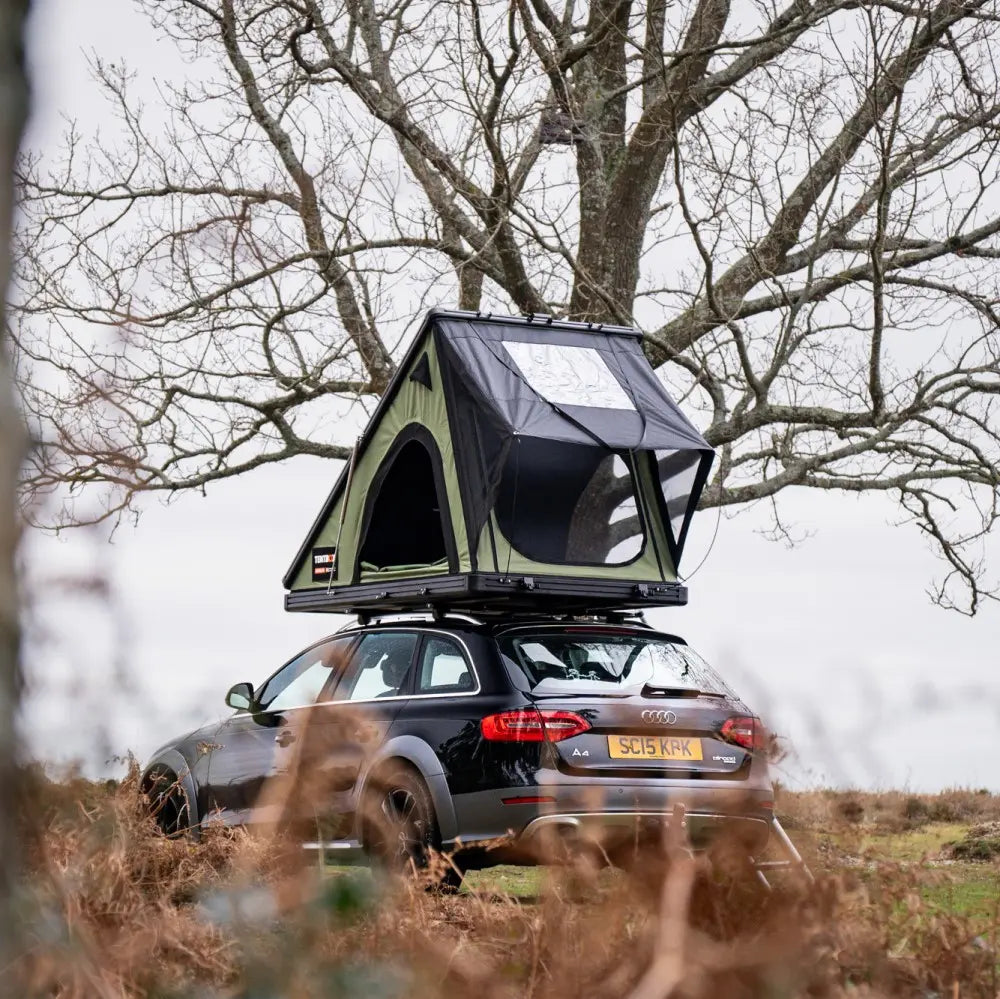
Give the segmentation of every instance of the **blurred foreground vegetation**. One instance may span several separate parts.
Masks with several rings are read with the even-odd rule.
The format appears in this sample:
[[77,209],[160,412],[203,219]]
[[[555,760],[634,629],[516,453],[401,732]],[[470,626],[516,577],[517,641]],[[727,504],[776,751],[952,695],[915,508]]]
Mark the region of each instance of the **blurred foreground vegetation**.
[[458,895],[440,894],[363,869],[335,868],[272,837],[218,831],[197,842],[160,836],[145,813],[134,772],[121,784],[98,784],[79,779],[52,780],[33,768],[22,813],[29,871],[18,901],[28,947],[6,977],[16,995],[28,997],[268,997],[356,996],[399,997],[700,997],[887,996],[996,997],[999,990],[1000,858],[991,845],[1000,834],[1000,796],[971,790],[925,795],[837,792],[779,793],[778,811],[816,876],[815,885],[786,875],[767,894],[732,854],[720,852],[713,867],[701,856],[651,857],[628,873],[584,862],[561,868],[499,868],[470,874]]

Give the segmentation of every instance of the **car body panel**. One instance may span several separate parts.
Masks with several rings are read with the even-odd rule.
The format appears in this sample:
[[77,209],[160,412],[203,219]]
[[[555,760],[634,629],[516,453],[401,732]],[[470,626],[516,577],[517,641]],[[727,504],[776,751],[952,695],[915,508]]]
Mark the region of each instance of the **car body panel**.
[[280,723],[277,717],[269,715],[255,716],[246,712],[238,712],[218,729],[210,755],[207,777],[207,798],[212,812],[225,824],[242,824],[250,819],[250,810],[260,793],[265,779],[276,771],[274,758],[278,750],[275,739]]
[[[662,706],[664,702],[638,696],[612,700],[584,697],[572,698],[558,697],[532,698],[539,708],[569,711],[585,719],[591,727],[588,731],[553,745],[563,771],[598,776],[642,776],[646,773],[685,779],[694,773],[743,778],[747,777],[751,755],[747,750],[724,741],[716,735],[725,720],[746,710],[742,703],[711,697],[669,701],[669,711]],[[629,760],[611,759],[608,739],[619,737],[641,749],[644,740],[652,739],[680,743],[690,752],[694,744],[698,744],[702,758],[661,761],[638,756]],[[645,717],[653,714],[671,717],[669,722],[648,721]]]

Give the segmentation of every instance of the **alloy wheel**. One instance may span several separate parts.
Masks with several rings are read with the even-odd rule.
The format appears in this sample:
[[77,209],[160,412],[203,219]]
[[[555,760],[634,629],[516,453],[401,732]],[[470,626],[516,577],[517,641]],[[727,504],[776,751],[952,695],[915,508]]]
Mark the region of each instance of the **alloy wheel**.
[[166,774],[158,774],[155,779],[149,797],[152,813],[158,827],[166,835],[172,837],[180,835],[188,829],[190,823],[188,805],[186,796],[176,780],[171,781],[170,776]]
[[411,860],[418,869],[426,865],[428,832],[427,821],[418,798],[411,789],[404,787],[393,787],[384,794],[379,807],[379,818],[384,827],[382,837],[387,857],[399,866],[407,865]]

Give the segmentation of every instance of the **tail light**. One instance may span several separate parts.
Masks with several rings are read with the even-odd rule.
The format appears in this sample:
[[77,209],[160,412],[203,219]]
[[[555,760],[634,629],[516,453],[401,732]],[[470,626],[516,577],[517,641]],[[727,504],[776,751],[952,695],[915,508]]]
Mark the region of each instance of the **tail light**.
[[573,737],[589,729],[590,723],[575,713],[562,710],[544,710],[528,708],[507,711],[485,717],[480,722],[483,737],[490,741],[519,742],[541,742],[547,740],[557,742]]
[[542,718],[546,733],[550,741],[557,742],[576,736],[591,728],[590,723],[578,714],[572,712],[559,710],[540,710],[539,713]]
[[749,751],[757,751],[765,749],[767,744],[765,729],[759,719],[752,716],[734,716],[724,722],[719,731],[720,737]]

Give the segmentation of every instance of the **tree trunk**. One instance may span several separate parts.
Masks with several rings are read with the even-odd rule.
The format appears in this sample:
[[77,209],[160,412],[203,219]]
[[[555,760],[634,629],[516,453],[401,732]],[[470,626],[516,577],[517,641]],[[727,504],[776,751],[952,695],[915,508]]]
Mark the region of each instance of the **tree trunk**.
[[[648,79],[644,90],[645,108],[631,137],[626,144],[625,63],[630,5],[615,1],[601,15],[616,25],[595,49],[589,69],[582,72],[576,101],[581,109],[597,106],[601,111],[593,122],[584,114],[584,134],[577,151],[580,198],[580,227],[576,276],[568,311],[569,318],[594,322],[611,322],[631,325],[643,246],[651,205],[678,137],[678,127],[698,110],[701,102],[691,97],[696,83],[707,70],[711,49],[718,41],[729,17],[729,0],[701,0],[693,14],[683,42],[683,53],[669,72],[664,68],[662,55],[664,6],[657,1],[651,6],[644,57]],[[615,100],[605,100],[608,93],[620,94]]]
[[[16,727],[21,688],[19,649],[20,638],[15,560],[19,533],[16,500],[17,479],[25,447],[24,432],[13,391],[5,341],[0,352],[0,967],[6,968],[16,954],[18,919],[15,910],[15,891],[20,870],[17,829],[19,798],[18,744]],[[8,0],[0,6],[0,187],[0,329],[6,340],[5,300],[10,273],[10,239],[14,198],[12,180],[14,162],[27,116],[28,92],[23,45],[23,33],[30,0]]]

